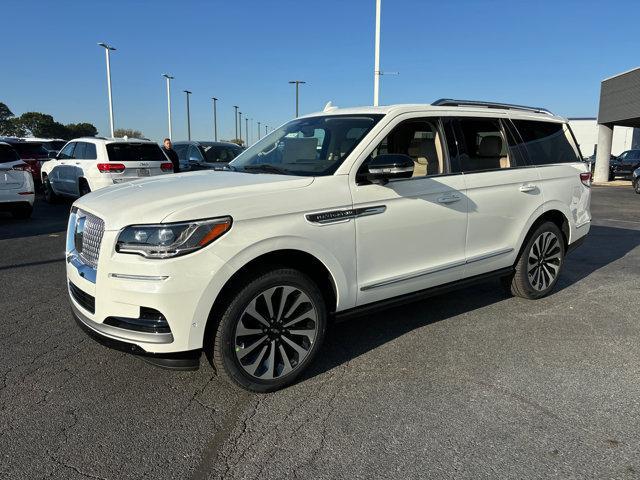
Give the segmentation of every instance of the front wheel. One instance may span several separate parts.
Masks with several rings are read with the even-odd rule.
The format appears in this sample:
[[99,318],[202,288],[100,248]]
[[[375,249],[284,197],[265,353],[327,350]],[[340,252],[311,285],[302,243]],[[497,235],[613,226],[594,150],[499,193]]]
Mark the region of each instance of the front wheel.
[[59,199],[59,198],[54,191],[50,182],[49,178],[45,175],[43,178],[43,182],[44,198],[47,203],[56,203]]
[[305,274],[294,269],[280,268],[257,276],[239,291],[220,318],[214,344],[212,361],[219,375],[229,381],[247,390],[257,392],[268,392],[277,390],[291,384],[307,367],[312,361],[320,347],[324,337],[327,321],[326,305],[318,286]]
[[640,177],[637,177],[633,182],[634,191],[638,194],[640,194]]
[[533,232],[517,260],[514,273],[510,282],[510,290],[513,295],[529,299],[536,299],[548,295],[555,287],[563,265],[565,254],[565,246],[563,236],[557,225],[551,222],[545,222]]
[[25,220],[30,218],[32,214],[33,208],[30,204],[26,204],[28,205],[23,205],[17,208],[11,212],[13,217],[17,219],[21,219]]

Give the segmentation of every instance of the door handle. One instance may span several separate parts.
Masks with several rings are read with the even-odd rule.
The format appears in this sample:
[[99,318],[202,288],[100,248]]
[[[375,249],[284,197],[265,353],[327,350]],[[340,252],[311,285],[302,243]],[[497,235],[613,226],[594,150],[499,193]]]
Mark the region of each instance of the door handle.
[[80,165],[80,162],[75,162],[75,165]]
[[535,185],[529,184],[524,184],[519,187],[519,191],[522,192],[530,192],[536,190],[537,187]]
[[437,201],[442,204],[449,204],[454,203],[460,200],[462,198],[458,195],[444,195],[446,196],[438,197]]

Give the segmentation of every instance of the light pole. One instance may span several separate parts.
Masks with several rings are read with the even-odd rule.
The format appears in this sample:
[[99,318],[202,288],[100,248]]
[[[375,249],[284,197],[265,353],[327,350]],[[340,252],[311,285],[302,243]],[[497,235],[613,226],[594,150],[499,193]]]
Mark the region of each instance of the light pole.
[[241,144],[242,142],[242,112],[238,112],[239,118],[238,116],[239,132],[239,138]]
[[217,132],[217,111],[216,104],[218,99],[216,97],[212,97],[213,103],[213,113],[214,133],[214,141],[218,141]]
[[257,122],[258,126],[258,140],[260,140],[261,136],[260,128],[261,126],[261,122],[259,121]]
[[269,126],[265,125],[265,135],[269,134],[268,133],[268,127]]
[[298,117],[299,113],[299,84],[303,84],[307,83],[305,81],[297,80],[287,82],[290,84],[295,84],[296,86],[295,90],[296,94],[295,113],[296,118]]
[[105,49],[106,59],[107,80],[108,92],[109,109],[110,127],[111,137],[114,138],[114,117],[113,113],[112,90],[111,84],[110,61],[110,51],[115,51],[115,48],[103,42],[97,44]]
[[239,107],[234,105],[235,112],[234,113],[234,117],[235,135],[235,139],[238,139],[238,109]]
[[247,116],[245,114],[245,127],[246,145],[248,146],[250,141],[249,132],[249,120]]
[[380,58],[380,24],[381,4],[381,0],[376,0],[376,14],[375,37],[375,45],[374,86],[374,106],[379,106],[379,87],[380,67],[379,62]]
[[183,91],[186,95],[187,116],[188,141],[189,140],[191,140],[190,119],[190,106],[189,97],[192,92],[187,90],[183,90]]
[[176,78],[165,73],[161,75],[166,79],[167,100],[168,114],[168,119],[169,139],[172,139],[172,128],[171,107],[171,103],[170,84],[170,80]]

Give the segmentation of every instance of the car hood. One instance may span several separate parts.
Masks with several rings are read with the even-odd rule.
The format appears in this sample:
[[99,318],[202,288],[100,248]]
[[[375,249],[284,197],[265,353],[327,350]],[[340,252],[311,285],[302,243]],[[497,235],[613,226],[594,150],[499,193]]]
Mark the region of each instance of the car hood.
[[252,216],[252,206],[280,203],[276,199],[282,191],[305,187],[313,183],[314,178],[271,174],[257,174],[223,171],[200,171],[187,173],[163,175],[104,188],[91,193],[77,200],[74,205],[103,219],[107,230],[118,230],[128,225],[142,223],[174,222],[228,215],[234,216],[234,220],[241,220],[264,213],[257,213],[257,208]]

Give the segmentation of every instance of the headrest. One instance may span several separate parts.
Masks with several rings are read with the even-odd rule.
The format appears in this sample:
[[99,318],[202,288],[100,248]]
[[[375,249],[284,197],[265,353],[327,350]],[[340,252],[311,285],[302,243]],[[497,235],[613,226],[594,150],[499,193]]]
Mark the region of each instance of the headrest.
[[482,137],[480,143],[478,147],[478,155],[484,157],[497,157],[501,156],[502,148],[502,138],[497,135],[488,136]]

